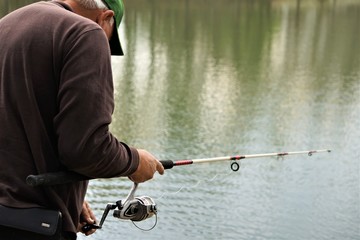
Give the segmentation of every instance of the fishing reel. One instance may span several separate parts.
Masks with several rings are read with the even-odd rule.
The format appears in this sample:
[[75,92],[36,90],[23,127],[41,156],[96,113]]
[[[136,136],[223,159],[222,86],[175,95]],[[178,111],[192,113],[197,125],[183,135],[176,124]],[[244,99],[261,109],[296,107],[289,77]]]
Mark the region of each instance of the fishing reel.
[[116,207],[117,205],[118,210],[114,210],[113,216],[117,218],[122,219],[134,221],[142,221],[155,215],[156,215],[157,211],[156,205],[153,199],[147,196],[143,196],[141,197],[137,197],[132,200],[123,202],[122,204],[122,200],[116,202]]
[[[128,195],[124,200],[120,200],[115,203],[108,203],[105,209],[100,222],[99,225],[95,224],[86,224],[82,229],[84,233],[92,229],[101,229],[104,222],[110,210],[114,210],[113,215],[116,218],[124,220],[130,220],[133,222],[138,222],[150,218],[155,215],[157,217],[157,209],[156,205],[154,201],[151,197],[145,196],[138,197],[134,197],[136,190],[138,186],[138,183],[134,183],[134,184]],[[150,230],[155,227],[157,222],[157,218],[154,226],[149,229],[140,229],[143,230]],[[136,224],[135,226],[139,228]]]

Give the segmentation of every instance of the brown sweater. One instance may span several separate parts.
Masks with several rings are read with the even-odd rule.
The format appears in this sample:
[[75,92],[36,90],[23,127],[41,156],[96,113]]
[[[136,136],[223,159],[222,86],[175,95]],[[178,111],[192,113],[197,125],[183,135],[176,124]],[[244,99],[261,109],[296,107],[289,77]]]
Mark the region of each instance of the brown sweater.
[[38,2],[14,11],[0,20],[0,204],[20,208],[40,206],[53,209],[60,209],[63,215],[64,231],[75,232],[87,187],[87,181],[51,187],[28,187],[24,181],[28,175],[68,169],[95,178],[103,177],[128,176],[136,170],[139,160],[137,150],[119,142],[109,131],[114,104],[110,51],[107,39],[102,29],[95,23],[74,13],[66,6],[50,2]]

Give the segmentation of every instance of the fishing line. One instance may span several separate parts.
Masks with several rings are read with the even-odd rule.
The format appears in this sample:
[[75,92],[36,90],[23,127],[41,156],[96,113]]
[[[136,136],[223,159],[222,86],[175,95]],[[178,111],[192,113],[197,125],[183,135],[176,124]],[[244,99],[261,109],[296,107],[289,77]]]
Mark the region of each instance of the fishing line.
[[234,172],[230,171],[227,173],[219,173],[215,174],[212,178],[199,180],[194,184],[190,186],[182,185],[184,186],[179,187],[179,189],[173,192],[164,193],[158,197],[153,197],[158,201],[164,199],[165,199],[170,196],[176,195],[184,190],[188,190],[188,191],[196,188],[201,185],[201,184],[206,182],[209,183],[214,182],[218,177],[222,177],[222,179],[225,179]]
[[155,215],[155,221],[153,225],[154,226],[149,227],[151,228],[146,229],[138,226],[135,222],[136,221],[131,221],[134,226],[139,229],[143,231],[150,231],[155,228],[158,222],[158,218],[157,213],[153,214]]

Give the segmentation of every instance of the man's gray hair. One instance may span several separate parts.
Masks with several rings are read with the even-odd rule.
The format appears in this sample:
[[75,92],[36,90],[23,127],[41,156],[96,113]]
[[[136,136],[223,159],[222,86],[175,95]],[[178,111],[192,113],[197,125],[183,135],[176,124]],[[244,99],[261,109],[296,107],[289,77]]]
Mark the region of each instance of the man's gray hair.
[[90,10],[97,9],[101,9],[108,10],[108,7],[100,0],[75,0],[77,3],[86,9],[92,9]]
[[[109,9],[102,0],[73,0],[75,1],[81,6],[86,9],[93,10],[98,9],[105,10],[109,10]],[[110,24],[114,24],[115,21],[114,18],[111,18],[110,20]]]

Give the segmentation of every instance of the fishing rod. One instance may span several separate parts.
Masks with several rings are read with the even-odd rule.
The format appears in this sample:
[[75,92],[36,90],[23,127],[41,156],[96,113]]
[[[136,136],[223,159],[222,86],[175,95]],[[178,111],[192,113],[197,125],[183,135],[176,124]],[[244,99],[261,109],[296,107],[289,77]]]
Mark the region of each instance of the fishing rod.
[[[116,218],[132,221],[136,227],[142,230],[148,231],[154,228],[157,223],[157,208],[155,202],[152,198],[147,196],[135,197],[135,192],[139,184],[135,182],[128,195],[124,200],[120,200],[115,203],[110,203],[106,206],[99,224],[87,224],[82,228],[83,232],[87,232],[93,229],[101,229],[104,222],[110,210],[114,210],[113,215]],[[176,166],[181,166],[200,163],[207,163],[223,161],[232,161],[231,168],[234,171],[239,171],[240,166],[236,161],[249,158],[276,157],[282,157],[291,155],[306,154],[311,157],[314,153],[332,152],[328,149],[324,149],[320,150],[301,151],[291,152],[284,152],[260,154],[240,155],[221,157],[186,160],[160,160],[165,169],[170,169]],[[44,186],[62,184],[77,181],[89,180],[92,178],[70,171],[64,171],[60,172],[48,173],[37,175],[29,175],[26,180],[27,184],[34,187],[37,186]],[[151,216],[156,216],[155,224],[149,229],[141,229],[134,223],[153,217]]]
[[[327,152],[332,152],[328,149],[322,149],[320,150],[299,151],[289,152],[284,152],[268,153],[260,154],[238,155],[221,157],[207,158],[196,159],[180,160],[162,160],[160,161],[165,169],[170,169],[176,166],[181,166],[202,163],[207,163],[223,161],[232,161],[231,166],[232,171],[239,171],[240,165],[236,161],[238,160],[255,158],[272,157],[283,157],[291,155],[297,155],[306,154],[311,157],[313,154]],[[93,178],[79,174],[75,172],[71,171],[61,171],[57,172],[46,173],[37,175],[29,175],[26,179],[27,184],[34,187],[39,186],[46,186],[64,184],[77,181],[91,180]]]
[[290,152],[266,153],[262,154],[260,154],[240,155],[230,156],[220,157],[210,158],[206,158],[187,160],[179,160],[175,161],[169,160],[162,160],[161,162],[165,169],[170,169],[174,167],[174,166],[178,166],[194,164],[201,163],[208,163],[222,161],[226,161],[228,160],[233,161],[231,165],[231,169],[234,171],[238,171],[240,167],[240,165],[236,162],[235,161],[238,160],[254,158],[271,157],[275,156],[278,157],[282,157],[290,155],[306,154],[309,156],[311,156],[316,153],[328,152],[332,151],[328,149],[323,149],[321,150],[300,151]]

